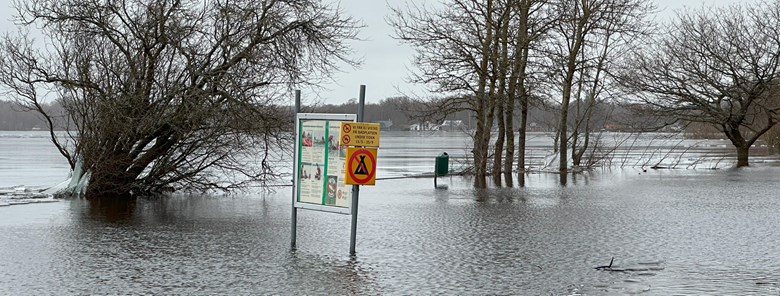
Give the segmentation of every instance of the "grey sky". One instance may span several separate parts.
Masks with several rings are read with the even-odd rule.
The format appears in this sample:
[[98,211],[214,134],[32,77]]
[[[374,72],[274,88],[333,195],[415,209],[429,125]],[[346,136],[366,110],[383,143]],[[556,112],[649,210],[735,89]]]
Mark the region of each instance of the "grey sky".
[[[385,16],[389,11],[388,4],[395,7],[404,5],[405,0],[340,0],[339,4],[344,12],[363,22],[364,26],[358,37],[364,40],[351,42],[355,58],[361,58],[364,62],[362,66],[356,69],[349,67],[343,67],[341,72],[332,77],[333,82],[325,85],[320,89],[302,89],[303,97],[310,102],[316,99],[332,104],[342,103],[350,99],[358,97],[359,85],[363,84],[367,86],[367,102],[376,102],[385,98],[407,94],[426,95],[425,86],[406,84],[414,52],[410,47],[401,44],[391,37],[393,30],[385,21]],[[686,6],[691,7],[698,7],[704,5],[721,5],[738,2],[738,0],[709,0],[695,1],[673,0],[656,0],[658,7],[663,10],[662,15],[670,15],[673,10]],[[9,0],[2,0],[0,7],[0,31],[6,31],[13,30],[13,24],[10,20],[13,11]],[[424,1],[415,0],[419,3]]]

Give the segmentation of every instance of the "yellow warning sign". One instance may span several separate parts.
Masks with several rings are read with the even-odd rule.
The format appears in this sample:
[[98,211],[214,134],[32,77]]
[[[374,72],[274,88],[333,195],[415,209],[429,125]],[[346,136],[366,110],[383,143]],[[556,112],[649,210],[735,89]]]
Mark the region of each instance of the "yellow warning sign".
[[346,153],[345,184],[352,185],[375,185],[376,173],[377,148],[347,148]]
[[339,141],[340,146],[354,146],[377,147],[379,146],[380,131],[380,124],[376,123],[356,122],[341,122],[340,138]]

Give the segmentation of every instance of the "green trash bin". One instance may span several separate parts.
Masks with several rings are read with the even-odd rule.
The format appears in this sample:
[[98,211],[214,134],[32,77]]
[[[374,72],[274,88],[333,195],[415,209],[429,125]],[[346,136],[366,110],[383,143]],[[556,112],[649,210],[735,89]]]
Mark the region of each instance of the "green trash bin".
[[445,152],[443,152],[443,153],[436,157],[435,164],[435,175],[438,176],[445,176],[448,174],[449,170],[448,164],[449,160],[449,155]]

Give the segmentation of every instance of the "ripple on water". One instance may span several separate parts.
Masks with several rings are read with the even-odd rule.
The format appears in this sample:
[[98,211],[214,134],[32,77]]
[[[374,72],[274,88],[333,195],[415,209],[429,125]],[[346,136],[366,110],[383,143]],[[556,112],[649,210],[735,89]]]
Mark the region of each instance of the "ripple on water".
[[[468,179],[448,178],[449,190],[434,190],[430,179],[384,180],[380,186],[361,189],[357,258],[347,257],[350,216],[308,211],[299,212],[298,251],[289,251],[289,190],[274,195],[224,198],[199,197],[140,200],[135,205],[92,207],[80,200],[48,204],[0,208],[0,270],[14,272],[0,272],[0,294],[234,294],[320,294],[343,295],[404,294],[587,295],[646,293],[656,295],[689,294],[778,294],[780,262],[772,259],[778,252],[780,202],[774,195],[779,169],[705,172],[672,171],[642,174],[596,173],[568,187],[555,186],[557,176],[531,176],[526,188],[473,190]],[[599,271],[593,267],[608,264],[614,256],[613,271]]]

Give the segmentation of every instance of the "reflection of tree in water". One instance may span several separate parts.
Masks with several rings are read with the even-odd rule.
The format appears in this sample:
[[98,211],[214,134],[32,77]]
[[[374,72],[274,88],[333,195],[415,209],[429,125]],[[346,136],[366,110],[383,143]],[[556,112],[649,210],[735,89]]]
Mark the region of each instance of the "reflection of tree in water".
[[86,218],[111,223],[131,223],[135,215],[136,203],[136,199],[132,198],[103,198],[99,199],[88,199],[87,210],[84,214]]

